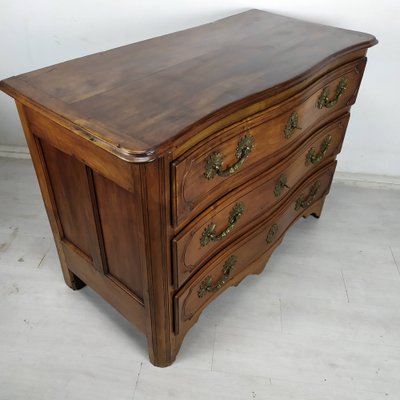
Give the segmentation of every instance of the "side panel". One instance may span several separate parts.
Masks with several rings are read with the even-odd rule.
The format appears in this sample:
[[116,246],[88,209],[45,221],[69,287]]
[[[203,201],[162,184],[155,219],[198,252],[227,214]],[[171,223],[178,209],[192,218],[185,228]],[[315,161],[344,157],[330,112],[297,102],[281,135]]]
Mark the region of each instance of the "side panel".
[[[93,211],[91,203],[88,181],[88,175],[85,165],[80,162],[76,159],[49,145],[46,141],[40,140],[39,142],[42,149],[44,158],[47,168],[60,220],[63,239],[69,241],[92,259],[97,259],[99,244],[96,239]],[[98,265],[99,270],[102,265]],[[101,259],[97,260],[101,263]]]
[[23,129],[37,177],[48,217],[53,234],[60,261],[62,271],[65,282],[71,289],[76,290],[82,288],[85,284],[74,274],[69,270],[61,241],[62,232],[54,198],[51,188],[48,172],[44,161],[42,152],[38,141],[33,135],[27,115],[27,108],[17,101],[15,101]]
[[139,222],[137,221],[138,217],[138,210],[135,206],[138,200],[136,195],[125,190],[111,181],[94,172],[94,184],[105,247],[105,251],[108,269],[108,273],[124,284],[129,289],[143,300],[143,286],[142,281],[139,243],[137,239]]
[[[94,145],[85,152],[85,158],[81,158],[78,153],[82,150],[78,143],[70,143],[63,129],[41,114],[39,118],[41,122],[39,131],[36,117],[38,113],[27,112],[27,108],[18,103],[17,105],[39,182],[60,259],[65,281],[70,288],[79,289],[85,284],[92,288],[144,333],[146,328],[143,296],[143,278],[140,254],[136,244],[144,234],[133,227],[137,219],[142,217],[140,213],[139,195],[134,192],[131,165],[116,158],[116,165],[121,171],[122,180],[117,178],[117,183],[110,180],[111,175],[103,176],[93,166],[102,164],[100,169],[107,169],[107,164],[102,163],[103,150]],[[121,256],[116,256],[120,251],[125,251]]]

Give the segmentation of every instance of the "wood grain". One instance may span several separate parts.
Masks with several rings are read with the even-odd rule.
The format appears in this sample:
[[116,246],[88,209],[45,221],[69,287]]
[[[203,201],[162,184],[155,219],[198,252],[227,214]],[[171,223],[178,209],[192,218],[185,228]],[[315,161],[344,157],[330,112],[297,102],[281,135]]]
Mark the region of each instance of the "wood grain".
[[[1,81],[0,88],[15,98],[57,247],[66,284],[74,289],[89,285],[146,335],[150,362],[163,368],[173,363],[185,336],[206,306],[229,286],[239,284],[247,275],[261,272],[273,251],[282,240],[288,228],[301,216],[320,216],[330,185],[347,126],[350,108],[355,102],[365,67],[367,49],[378,42],[372,35],[324,26],[255,10],[251,10],[210,24],[70,61]],[[235,164],[238,143],[244,135],[253,135],[254,147],[240,168],[230,175],[209,179],[204,175],[208,157],[217,152],[224,154],[223,169]],[[230,211],[239,202],[246,209],[227,236],[203,246],[199,240],[209,224],[216,223],[217,234],[226,226]],[[225,276],[221,268],[232,253],[239,258],[231,276]],[[197,294],[204,279],[211,280],[216,289]],[[286,131],[289,120],[296,113],[298,117],[296,129],[288,135]],[[326,99],[320,108],[318,102],[326,91]]]
[[57,210],[53,191],[50,184],[50,179],[39,142],[32,134],[26,114],[26,108],[18,102],[16,102],[18,112],[29,149],[38,180],[47,214],[51,227],[60,261],[62,271],[65,282],[71,289],[78,290],[86,285],[82,280],[81,280],[69,270],[61,242],[62,234],[62,230]]
[[[212,255],[219,251],[256,224],[260,217],[272,212],[276,206],[280,205],[287,195],[291,195],[302,182],[327,162],[337,155],[340,150],[350,114],[346,114],[337,120],[333,121],[315,134],[289,157],[285,158],[282,162],[272,168],[267,169],[257,177],[256,182],[251,181],[231,192],[213,204],[213,207],[206,210],[185,227],[172,241],[173,249],[175,281],[176,287],[180,287],[185,281],[205,264]],[[216,224],[216,233],[220,233],[228,224],[229,214],[237,203],[242,203],[244,207],[243,215],[239,218],[232,231],[224,239],[208,242],[206,246],[201,246],[201,239],[207,227],[212,223]],[[319,151],[323,142],[329,135],[331,138],[331,142],[327,149],[325,155],[319,163],[311,164],[305,162],[308,153],[313,148]],[[275,195],[274,190],[281,176],[285,176],[287,183],[280,195]]]
[[[277,159],[287,156],[314,132],[316,128],[339,113],[354,102],[365,66],[366,59],[361,59],[350,63],[326,75],[309,87],[276,107],[272,107],[265,111],[260,112],[212,135],[212,140],[204,141],[202,146],[196,146],[193,150],[186,153],[173,163],[173,188],[174,192],[173,215],[174,224],[178,226],[187,221],[188,215],[199,212],[214,201],[226,191],[238,186],[271,165],[275,164]],[[224,156],[224,169],[233,164],[237,161],[235,155],[238,142],[246,135],[251,135],[254,139],[254,147],[241,169],[231,176],[227,177],[218,177],[208,180],[204,175],[207,158],[214,152],[221,152]],[[323,88],[328,87],[333,93],[339,82],[344,76],[348,81],[348,86],[336,105],[332,108],[316,109],[316,103]],[[285,137],[284,130],[291,116],[295,111],[298,116],[298,128],[289,139]]]
[[[280,209],[268,216],[266,220],[259,222],[258,226],[250,230],[247,234],[242,236],[239,240],[228,246],[212,260],[184,286],[179,290],[174,299],[176,310],[176,333],[179,334],[181,329],[186,325],[192,325],[191,319],[197,319],[199,314],[207,304],[230,286],[237,283],[236,277],[251,265],[265,253],[270,253],[280,242],[285,232],[299,217],[313,213],[317,213],[321,205],[318,201],[328,195],[336,164],[335,162],[326,166],[310,178],[283,203]],[[201,298],[198,293],[202,282],[209,275],[212,279],[214,284],[220,280],[222,275],[222,267],[228,257],[234,255],[238,257],[230,278],[223,286],[212,293],[207,293]],[[316,204],[316,208],[312,208],[305,212],[303,208],[296,209],[296,202],[299,197],[310,192],[311,188],[317,181],[321,183],[320,190],[310,206]],[[278,229],[276,235],[269,244],[266,239],[273,224],[277,225]],[[246,276],[251,272],[247,271]]]
[[107,272],[123,284],[141,299],[143,299],[143,290],[142,273],[139,254],[139,245],[137,237],[138,233],[135,228],[138,224],[138,220],[139,216],[135,209],[136,204],[138,204],[138,197],[105,178],[101,175],[94,173],[94,189],[97,201],[101,228],[105,246],[105,257],[107,261]]
[[233,107],[242,108],[262,98],[269,97],[307,79],[317,71],[343,55],[372,46],[378,41],[371,35],[310,23],[257,10],[251,10],[206,25],[59,64],[3,81],[0,87],[11,95],[19,97],[19,92],[30,92],[26,101],[39,104],[54,114],[62,115],[102,141],[110,144],[114,151],[124,156],[147,155],[171,142],[194,125],[210,120],[217,114],[219,119],[231,113]]

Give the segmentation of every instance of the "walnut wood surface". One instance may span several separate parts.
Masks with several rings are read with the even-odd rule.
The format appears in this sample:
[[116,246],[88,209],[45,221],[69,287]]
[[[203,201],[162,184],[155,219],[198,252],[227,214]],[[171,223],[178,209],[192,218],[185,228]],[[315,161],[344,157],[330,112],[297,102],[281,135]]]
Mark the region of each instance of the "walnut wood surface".
[[[307,180],[296,190],[291,194],[290,198],[283,202],[282,207],[256,227],[250,230],[250,234],[246,237],[242,235],[241,239],[231,246],[227,246],[220,254],[208,263],[207,267],[202,269],[199,273],[180,290],[175,297],[176,316],[176,332],[178,335],[181,327],[187,323],[198,313],[215,297],[224,289],[232,285],[235,281],[235,276],[250,265],[257,259],[270,250],[286,231],[291,224],[304,214],[304,208],[295,209],[296,200],[303,194],[309,193],[310,189],[317,181],[320,182],[320,189],[313,203],[321,198],[326,196],[329,191],[330,186],[336,165],[336,163],[332,163],[323,168],[316,174]],[[222,275],[222,267],[227,259],[233,255],[237,256],[237,262],[234,266],[229,281],[214,293],[208,293],[201,297],[198,294],[202,282],[207,276],[211,276],[214,284],[220,280]],[[266,239],[273,224],[277,224],[278,228],[276,235],[269,244]]]
[[[38,141],[43,153],[43,156],[49,176],[50,184],[53,189],[54,197],[62,229],[62,238],[70,242],[81,249],[90,259],[96,258],[96,267],[100,270],[102,270],[99,254],[98,244],[96,244],[94,218],[90,204],[90,198],[89,187],[87,184],[87,172],[85,166],[74,158],[50,146],[44,141]],[[74,202],[70,200],[74,198],[79,198],[80,202]],[[63,179],[59,179],[62,175]]]
[[[280,205],[286,196],[291,193],[309,175],[337,155],[340,150],[347,126],[349,115],[348,113],[318,131],[307,141],[292,154],[280,163],[257,177],[256,181],[250,181],[226,195],[205,212],[201,214],[185,227],[174,239],[172,243],[173,247],[176,285],[178,288],[192,275],[214,254],[240,236],[247,230],[254,226],[260,217],[273,210],[276,205]],[[211,241],[202,247],[200,240],[208,225],[215,222],[217,234],[226,227],[230,212],[238,202],[244,204],[244,212],[235,225],[233,229],[223,240]],[[306,156],[313,147],[319,152],[322,143],[329,135],[332,139],[325,155],[319,163],[311,164],[305,164]],[[279,196],[275,196],[274,189],[282,174],[287,178],[287,185]]]
[[[214,134],[211,139],[200,147],[195,147],[195,151],[186,153],[173,163],[173,212],[174,224],[178,226],[186,222],[189,216],[200,211],[213,202],[225,192],[241,184],[281,158],[288,154],[310,135],[317,126],[329,119],[344,107],[348,107],[354,103],[367,59],[363,58],[347,64],[324,76],[312,85],[279,105],[258,113]],[[221,152],[224,156],[224,168],[234,163],[236,148],[240,139],[246,135],[254,136],[254,148],[239,171],[232,176],[222,178],[217,176],[211,180],[207,180],[204,175],[205,169],[205,160],[214,152]],[[328,87],[333,94],[339,82],[344,76],[348,81],[347,89],[333,108],[316,109],[316,103],[323,88]],[[288,140],[285,136],[284,131],[292,112],[298,113],[298,128]]]
[[18,112],[34,166],[44,203],[51,227],[60,261],[61,267],[65,282],[70,288],[76,290],[81,288],[86,285],[75,275],[70,271],[66,262],[66,257],[62,247],[61,239],[62,235],[62,229],[56,207],[54,195],[50,182],[49,176],[43,156],[43,153],[38,140],[32,134],[27,117],[26,108],[21,104],[16,102]]
[[141,261],[139,255],[139,244],[137,240],[121,240],[121,238],[135,238],[135,228],[138,224],[139,215],[134,206],[139,200],[131,193],[105,178],[98,173],[94,173],[93,180],[93,185],[97,202],[97,206],[104,243],[104,249],[107,266],[107,272],[123,284],[143,301],[143,287],[141,265]]
[[[206,305],[230,286],[237,285],[249,274],[259,273],[291,224],[301,216],[320,216],[336,164],[335,159],[342,145],[351,106],[355,102],[365,66],[367,48],[377,43],[372,35],[313,24],[260,11],[252,10],[210,24],[70,61],[2,81],[0,88],[15,98],[53,232],[66,284],[76,290],[88,284],[147,336],[149,359],[156,366],[168,366],[173,362],[185,336]],[[207,180],[204,175],[207,158],[214,152],[224,153],[224,168],[234,163],[237,143],[244,134],[254,136],[254,148],[241,167],[231,175]],[[245,203],[245,212],[230,234],[222,240],[202,247],[199,238],[210,222],[217,223],[217,231],[226,224],[231,208],[239,202]],[[240,258],[231,275],[217,292],[198,297],[199,284],[209,275],[214,283],[221,278],[223,262],[234,252]],[[345,91],[327,107],[319,108],[317,103],[325,89],[329,89],[329,100],[334,99],[342,78],[348,80]],[[317,154],[329,134],[331,142],[325,154],[312,165],[306,163],[307,153],[314,148]],[[285,127],[294,111],[298,114],[298,127],[289,138],[285,136]],[[288,180],[278,196],[273,192],[283,173]],[[266,239],[273,224],[279,225],[277,235],[267,244]],[[316,181],[320,182],[319,192],[313,193]]]
[[374,36],[367,34],[310,23],[257,10],[251,10],[209,24],[55,65],[3,81],[0,88],[24,102],[39,105],[42,110],[62,117],[70,123],[82,128],[82,135],[98,139],[97,143],[124,157],[134,156],[146,159],[194,125],[202,124],[216,116],[220,119],[232,112],[232,107],[243,107],[259,99],[273,95],[305,80],[319,69],[345,54],[369,47],[377,42]]

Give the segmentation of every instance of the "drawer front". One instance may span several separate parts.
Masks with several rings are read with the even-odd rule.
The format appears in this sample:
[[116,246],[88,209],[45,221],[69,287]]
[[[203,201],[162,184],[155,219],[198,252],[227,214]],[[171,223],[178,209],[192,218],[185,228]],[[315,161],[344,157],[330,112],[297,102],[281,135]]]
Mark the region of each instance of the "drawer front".
[[256,183],[250,183],[236,190],[218,202],[210,209],[204,212],[190,224],[173,240],[174,274],[175,287],[179,287],[193,274],[217,251],[222,247],[233,241],[236,237],[243,234],[260,216],[264,216],[272,211],[274,207],[293,191],[299,183],[322,163],[336,155],[340,150],[350,114],[346,114],[331,123],[303,144],[296,152],[273,169],[265,173],[258,178]]
[[317,126],[336,114],[341,108],[348,107],[354,102],[366,60],[362,59],[345,65],[333,71],[317,81],[306,89],[282,103],[235,124],[219,132],[194,151],[186,153],[172,164],[172,190],[173,224],[178,226],[192,218],[226,192],[246,181],[283,158],[302,141],[310,135]]
[[292,223],[299,217],[304,214],[304,210],[328,193],[336,164],[332,163],[305,182],[285,203],[282,207],[269,218],[253,229],[251,234],[239,241],[234,243],[213,259],[180,290],[175,297],[175,324],[177,333],[189,321],[196,315],[214,298],[226,288],[236,283],[235,277],[243,274],[244,270],[264,254],[271,251],[279,242],[283,235]]

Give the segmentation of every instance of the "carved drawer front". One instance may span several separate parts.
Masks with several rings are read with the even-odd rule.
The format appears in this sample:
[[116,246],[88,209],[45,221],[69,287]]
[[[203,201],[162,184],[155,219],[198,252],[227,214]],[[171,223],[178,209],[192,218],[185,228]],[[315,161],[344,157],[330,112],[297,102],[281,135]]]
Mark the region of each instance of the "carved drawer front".
[[283,234],[296,219],[305,213],[306,209],[328,192],[335,168],[336,161],[325,167],[302,184],[274,214],[265,220],[238,241],[232,244],[214,258],[191,279],[178,293],[175,297],[175,323],[177,334],[182,326],[198,314],[207,304],[227,287],[238,283],[246,274],[246,268],[259,259],[266,255],[268,256],[281,239]]
[[186,153],[172,164],[172,193],[173,225],[179,226],[203,210],[226,192],[240,185],[251,177],[257,175],[270,166],[274,165],[292,151],[299,143],[307,138],[316,128],[342,108],[347,107],[354,103],[366,60],[360,59],[354,62],[347,64],[329,73],[286,101],[252,116],[228,127],[206,140],[202,146]]
[[175,287],[179,287],[206,262],[208,258],[221,248],[231,242],[255,224],[258,218],[263,218],[288,195],[292,192],[305,177],[339,152],[345,132],[349,117],[348,112],[319,131],[302,145],[296,152],[273,169],[266,172],[258,178],[255,184],[251,182],[228,195],[203,213],[184,229],[173,241],[174,269],[174,277]]

